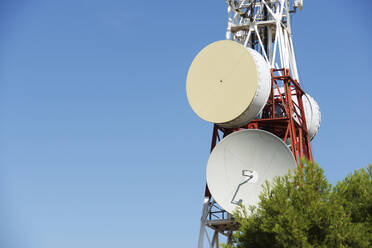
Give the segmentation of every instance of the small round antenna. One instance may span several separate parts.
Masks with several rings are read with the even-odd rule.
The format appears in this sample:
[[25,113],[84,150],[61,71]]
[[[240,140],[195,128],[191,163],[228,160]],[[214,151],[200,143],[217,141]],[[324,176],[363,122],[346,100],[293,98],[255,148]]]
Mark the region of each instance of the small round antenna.
[[[321,119],[321,112],[318,104],[313,97],[312,98],[309,94],[305,93],[302,97],[303,104],[305,113],[307,130],[309,135],[310,140],[314,140],[313,139],[316,135],[317,134],[320,127]],[[298,104],[297,97],[292,95],[292,99],[297,106]],[[297,123],[300,123],[297,116],[293,115],[294,119]],[[284,93],[284,87],[280,87],[279,89],[282,94]],[[279,93],[277,89],[275,89],[274,92],[275,95],[278,95]],[[280,111],[281,110],[281,106],[276,107],[276,111]]]
[[215,147],[209,157],[206,174],[208,187],[212,195],[218,204],[227,212],[232,213],[241,203],[248,207],[250,205],[256,205],[259,200],[259,195],[266,180],[270,181],[276,176],[281,176],[285,174],[290,170],[296,168],[297,164],[290,150],[284,142],[276,136],[266,131],[250,129],[233,133],[227,136],[219,143]]
[[308,94],[304,94],[302,98],[303,101],[307,127],[310,140],[312,140],[318,132],[320,126],[321,120],[321,114],[319,106],[315,99]]

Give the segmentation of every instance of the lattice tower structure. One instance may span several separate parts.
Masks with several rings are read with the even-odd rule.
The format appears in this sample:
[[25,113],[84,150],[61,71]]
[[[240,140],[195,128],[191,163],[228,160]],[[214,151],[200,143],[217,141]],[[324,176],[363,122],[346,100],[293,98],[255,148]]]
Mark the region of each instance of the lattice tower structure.
[[[302,0],[227,0],[228,21],[227,25],[226,38],[237,42],[246,47],[252,48],[261,53],[271,68],[271,79],[272,83],[270,97],[259,118],[252,121],[247,125],[234,129],[222,128],[215,124],[213,128],[211,151],[222,138],[237,130],[254,128],[269,131],[284,140],[290,147],[297,162],[301,167],[301,158],[313,159],[311,150],[310,139],[307,129],[303,102],[302,98],[305,93],[300,86],[298,73],[292,39],[291,20],[291,14],[295,13],[298,9],[302,10]],[[209,247],[218,247],[223,235],[227,243],[231,245],[233,232],[239,228],[239,224],[233,219],[232,215],[221,208],[213,198],[206,184],[202,213],[198,247],[202,248],[207,240]]]

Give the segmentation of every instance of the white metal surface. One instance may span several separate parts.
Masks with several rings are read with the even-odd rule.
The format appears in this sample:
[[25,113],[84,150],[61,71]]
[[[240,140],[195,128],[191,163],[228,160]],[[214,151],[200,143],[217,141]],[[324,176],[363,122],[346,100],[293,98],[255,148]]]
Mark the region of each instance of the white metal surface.
[[296,168],[296,162],[291,152],[285,143],[278,137],[266,131],[250,129],[233,133],[224,138],[213,150],[208,161],[206,174],[208,187],[215,201],[227,212],[232,213],[241,202],[246,206],[258,204],[259,199],[259,195],[262,189],[262,185],[266,180],[270,181],[276,176],[281,176],[287,173],[291,169]]
[[305,94],[302,99],[303,101],[307,127],[310,140],[312,140],[318,132],[320,126],[321,120],[321,114],[319,106],[313,97],[312,98],[309,94]]
[[210,198],[209,197],[205,197],[203,203],[202,213],[201,222],[199,237],[198,243],[198,247],[203,247],[204,242],[204,238],[206,230],[205,231],[206,225],[206,221],[208,214],[209,206],[209,202]]

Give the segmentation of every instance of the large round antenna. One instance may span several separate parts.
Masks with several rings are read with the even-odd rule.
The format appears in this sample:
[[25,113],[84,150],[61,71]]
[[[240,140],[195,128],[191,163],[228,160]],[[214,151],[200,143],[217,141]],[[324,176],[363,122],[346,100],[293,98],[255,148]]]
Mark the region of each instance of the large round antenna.
[[212,43],[204,48],[194,59],[189,69],[186,84],[186,91],[188,100],[193,110],[198,116],[207,121],[218,124],[219,126],[231,128],[243,126],[256,117],[265,105],[269,96],[271,88],[271,80],[270,69],[264,58],[256,51],[231,40],[223,40]]
[[284,142],[276,136],[266,131],[250,129],[250,130],[238,131],[227,136],[219,143],[215,147],[210,156],[208,161],[206,174],[208,187],[212,195],[218,204],[227,212],[232,213],[241,202],[246,206],[258,204],[259,199],[259,195],[262,189],[262,185],[266,180],[270,181],[276,176],[281,176],[287,173],[291,169],[296,168],[296,162],[290,150]]

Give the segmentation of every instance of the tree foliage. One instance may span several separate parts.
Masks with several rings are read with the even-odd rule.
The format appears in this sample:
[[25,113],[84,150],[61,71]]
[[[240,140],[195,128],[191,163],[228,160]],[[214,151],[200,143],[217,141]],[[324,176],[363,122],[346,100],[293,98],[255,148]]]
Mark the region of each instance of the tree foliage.
[[284,247],[368,247],[372,246],[372,194],[371,165],[366,169],[361,169],[348,176],[334,187],[328,182],[322,169],[316,164],[305,161],[303,169],[299,168],[285,176],[275,178],[272,184],[266,183],[260,196],[260,202],[257,207],[251,207],[247,210],[242,206],[240,210],[235,212],[235,217],[241,226],[239,231],[235,233],[234,240],[237,248]]
[[[344,180],[338,182],[334,190],[334,194],[338,199],[341,203],[346,213],[350,215],[352,224],[357,227],[355,231],[356,232],[360,229],[364,230],[357,234],[365,236],[368,238],[369,247],[372,247],[372,165],[368,165],[367,169],[363,169],[356,171],[352,174],[348,175]],[[353,240],[349,240],[350,247],[357,247],[358,243],[353,243]],[[358,238],[361,239],[362,237]]]

